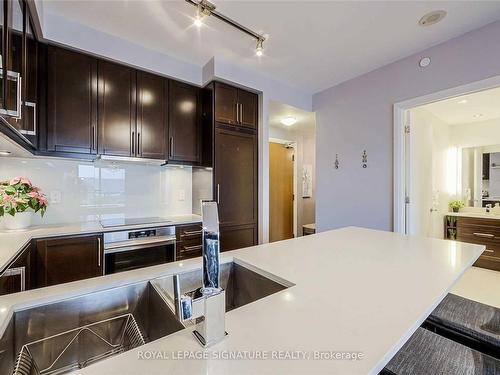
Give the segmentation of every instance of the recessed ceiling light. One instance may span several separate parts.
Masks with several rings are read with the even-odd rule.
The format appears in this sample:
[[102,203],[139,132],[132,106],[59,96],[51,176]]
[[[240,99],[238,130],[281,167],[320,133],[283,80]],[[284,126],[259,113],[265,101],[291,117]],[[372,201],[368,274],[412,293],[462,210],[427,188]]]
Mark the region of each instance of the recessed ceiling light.
[[424,68],[430,65],[431,61],[430,57],[423,57],[419,62],[419,66],[423,68]]
[[480,113],[478,114],[474,114],[473,117],[475,118],[479,118],[483,116],[484,115]]
[[290,126],[294,125],[297,121],[298,120],[294,117],[289,116],[280,120],[281,123],[286,126]]
[[11,152],[6,150],[0,150],[0,155],[3,156],[7,156],[11,154]]
[[447,14],[447,12],[443,10],[435,10],[437,11],[433,11],[426,14],[419,20],[418,24],[421,26],[428,26],[433,25],[439,22],[443,19],[444,19]]
[[468,102],[466,99],[464,99],[457,102],[459,104],[464,104]]

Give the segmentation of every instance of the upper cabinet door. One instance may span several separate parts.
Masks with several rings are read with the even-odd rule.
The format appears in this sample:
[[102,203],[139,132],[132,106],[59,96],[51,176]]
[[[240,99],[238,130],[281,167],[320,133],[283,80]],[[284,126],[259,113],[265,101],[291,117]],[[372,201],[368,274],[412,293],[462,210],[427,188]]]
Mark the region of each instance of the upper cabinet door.
[[238,120],[238,107],[237,109],[238,101],[238,89],[234,87],[217,82],[215,84],[215,121],[220,123],[233,124],[237,124]]
[[9,123],[20,132],[22,129],[21,112],[22,96],[21,79],[23,68],[23,49],[24,13],[23,4],[18,0],[9,0],[4,2],[4,10],[7,9],[7,35],[5,49],[6,49],[5,63],[6,86],[4,90],[5,100],[5,108],[9,117]]
[[169,88],[169,155],[168,160],[173,161],[199,163],[200,159],[200,121],[201,121],[199,100],[200,98],[200,89],[180,82],[170,81]]
[[82,54],[50,46],[48,50],[48,70],[47,91],[48,95],[47,112],[47,151],[73,152],[88,154],[95,154],[97,150],[97,62],[95,58]]
[[25,12],[25,17],[25,62],[23,70],[22,80],[24,104],[22,109],[23,133],[35,143],[37,132],[37,117],[38,111],[37,104],[38,60],[38,44],[33,31],[32,20],[29,12]]
[[145,158],[166,159],[167,132],[167,128],[168,115],[167,111],[168,107],[167,95],[168,91],[168,81],[162,77],[139,71],[137,73],[137,156]]
[[99,142],[99,150],[101,154],[119,156],[137,156],[136,105],[136,71],[131,68],[105,61],[100,60],[98,66],[98,112]]
[[255,129],[257,128],[258,106],[258,97],[256,94],[246,91],[240,89],[238,92],[238,104],[239,108],[238,117],[238,121],[241,125]]

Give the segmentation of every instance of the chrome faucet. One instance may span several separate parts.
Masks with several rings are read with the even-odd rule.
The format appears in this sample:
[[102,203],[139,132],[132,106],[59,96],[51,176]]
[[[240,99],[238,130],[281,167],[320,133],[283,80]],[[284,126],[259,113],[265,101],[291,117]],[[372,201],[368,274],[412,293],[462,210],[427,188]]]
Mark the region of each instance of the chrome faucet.
[[196,319],[196,328],[193,333],[203,347],[208,347],[222,340],[227,334],[225,331],[225,292],[220,286],[219,241],[219,229],[217,203],[210,201],[204,201],[202,204],[202,229],[203,251],[203,286],[193,291],[181,295],[180,275],[174,275],[174,294],[175,298],[176,314],[179,320],[183,322],[189,320]]

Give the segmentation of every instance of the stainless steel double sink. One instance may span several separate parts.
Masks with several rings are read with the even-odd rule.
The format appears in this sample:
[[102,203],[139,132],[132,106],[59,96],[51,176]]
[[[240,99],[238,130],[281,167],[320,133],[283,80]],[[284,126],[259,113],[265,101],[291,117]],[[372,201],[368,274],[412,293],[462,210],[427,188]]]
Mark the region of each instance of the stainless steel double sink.
[[[173,275],[110,289],[23,310],[15,311],[0,341],[0,374],[60,374],[69,372],[168,335],[185,328],[176,317],[174,312]],[[275,281],[235,262],[221,264],[221,283],[226,292],[226,311],[232,310],[287,288],[289,285]],[[202,269],[197,269],[180,274],[182,293],[201,287]]]

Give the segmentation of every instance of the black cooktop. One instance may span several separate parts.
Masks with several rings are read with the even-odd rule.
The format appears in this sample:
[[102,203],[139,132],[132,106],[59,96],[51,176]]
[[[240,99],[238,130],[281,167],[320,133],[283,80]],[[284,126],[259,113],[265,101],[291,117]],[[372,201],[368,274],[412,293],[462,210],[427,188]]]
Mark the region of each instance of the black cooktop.
[[104,228],[134,225],[150,224],[170,222],[164,218],[158,217],[148,217],[146,218],[120,218],[104,219],[100,221],[101,224]]

